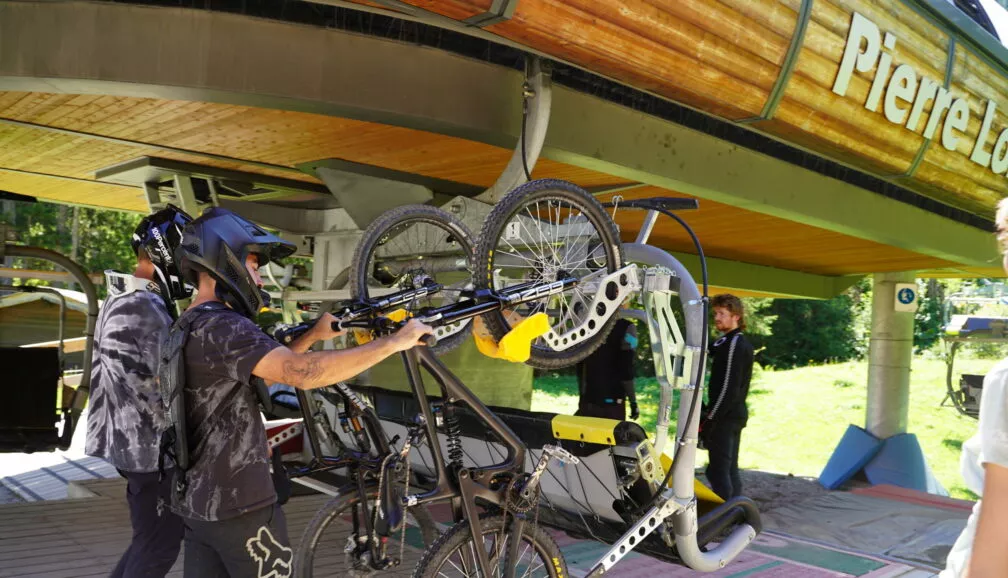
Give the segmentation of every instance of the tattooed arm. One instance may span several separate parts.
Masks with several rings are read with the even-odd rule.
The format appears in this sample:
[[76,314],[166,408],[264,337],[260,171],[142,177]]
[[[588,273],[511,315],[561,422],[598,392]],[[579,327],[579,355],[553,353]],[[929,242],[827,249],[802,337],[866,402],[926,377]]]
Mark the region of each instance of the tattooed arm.
[[338,320],[331,314],[327,312],[320,316],[314,325],[306,332],[293,341],[288,347],[294,353],[299,354],[307,352],[315,343],[332,339],[342,334],[342,331],[336,331],[332,330],[332,323]]
[[276,382],[283,383],[302,389],[311,389],[325,386],[354,377],[395,353],[407,350],[418,344],[421,337],[433,333],[430,327],[412,319],[406,326],[393,335],[381,338],[351,349],[315,352],[297,353],[285,347],[278,347],[263,357],[254,368],[252,373],[264,379],[269,383]]

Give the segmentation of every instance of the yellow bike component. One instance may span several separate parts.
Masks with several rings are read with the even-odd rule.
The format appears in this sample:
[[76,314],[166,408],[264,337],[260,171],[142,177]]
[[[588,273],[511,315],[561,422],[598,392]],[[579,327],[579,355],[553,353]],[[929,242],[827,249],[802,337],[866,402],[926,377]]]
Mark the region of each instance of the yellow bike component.
[[[360,328],[351,328],[351,332],[358,346],[373,341],[373,333],[370,329]],[[392,311],[384,316],[394,322],[401,322],[409,316],[409,312],[405,308],[401,308]]]
[[614,428],[621,422],[617,420],[602,418],[579,416],[557,415],[552,418],[552,430],[555,438],[575,441],[608,445],[615,445],[615,439]]
[[409,312],[405,308],[401,308],[392,311],[384,315],[385,317],[394,322],[402,322],[409,316]]
[[537,313],[523,320],[513,311],[508,316],[509,323],[514,323],[516,319],[521,319],[497,344],[483,325],[481,318],[477,318],[474,329],[474,337],[478,350],[486,356],[514,362],[524,362],[529,359],[532,341],[548,332],[550,328],[548,317],[545,313]]

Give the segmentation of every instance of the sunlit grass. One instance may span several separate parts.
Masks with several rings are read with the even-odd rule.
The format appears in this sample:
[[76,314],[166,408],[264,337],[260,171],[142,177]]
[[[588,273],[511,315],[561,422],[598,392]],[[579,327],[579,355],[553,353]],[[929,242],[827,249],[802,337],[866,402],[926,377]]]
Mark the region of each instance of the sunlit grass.
[[[867,395],[867,362],[860,361],[801,368],[783,371],[756,371],[749,395],[750,418],[748,426],[744,431],[740,459],[740,467],[805,476],[818,476],[849,424],[864,426]],[[915,358],[912,368],[907,431],[916,435],[931,469],[939,481],[954,498],[976,498],[964,485],[958,469],[961,444],[976,432],[977,420],[960,415],[951,405],[939,406],[946,393],[944,362],[936,359]],[[544,376],[536,379],[532,402],[532,410],[571,414],[577,409],[577,384],[572,376]],[[637,392],[641,413],[640,423],[649,433],[654,431],[659,389],[656,380],[639,378]],[[956,359],[956,371],[982,374],[995,364],[996,360]],[[698,466],[706,462],[705,452],[698,452]]]

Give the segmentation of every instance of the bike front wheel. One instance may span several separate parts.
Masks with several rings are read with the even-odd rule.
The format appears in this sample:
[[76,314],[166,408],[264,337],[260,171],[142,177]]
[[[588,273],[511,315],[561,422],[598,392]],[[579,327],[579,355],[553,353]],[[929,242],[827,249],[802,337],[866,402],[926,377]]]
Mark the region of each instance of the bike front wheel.
[[[516,559],[511,561],[509,543],[512,538],[505,527],[505,517],[499,514],[481,516],[483,544],[479,545],[486,551],[490,564],[490,578],[503,577],[505,568],[514,567],[514,578],[564,578],[568,576],[566,562],[556,543],[541,526],[524,523]],[[476,550],[468,520],[457,524],[439,538],[427,551],[414,570],[413,578],[476,578],[481,576],[476,559]]]
[[474,279],[478,289],[490,289],[498,293],[515,286],[544,285],[572,278],[577,282],[568,289],[510,307],[505,311],[495,311],[482,315],[488,329],[498,341],[523,319],[539,313],[546,313],[551,331],[532,342],[528,364],[541,369],[559,369],[583,360],[603,343],[616,320],[615,310],[620,306],[618,296],[626,293],[617,287],[628,285],[625,277],[614,281],[608,277],[624,266],[622,247],[616,226],[603,207],[590,193],[570,182],[553,179],[543,179],[529,182],[514,189],[497,203],[485,221],[477,246]]

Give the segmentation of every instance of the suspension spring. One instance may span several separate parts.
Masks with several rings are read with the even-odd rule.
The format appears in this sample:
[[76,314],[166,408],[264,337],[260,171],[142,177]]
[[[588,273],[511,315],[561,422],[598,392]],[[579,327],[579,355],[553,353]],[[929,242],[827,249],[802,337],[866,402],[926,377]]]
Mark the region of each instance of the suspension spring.
[[463,459],[464,453],[462,448],[461,429],[458,418],[455,413],[455,408],[447,403],[443,406],[444,426],[447,437],[446,442],[449,459],[454,467],[460,470],[463,466]]

